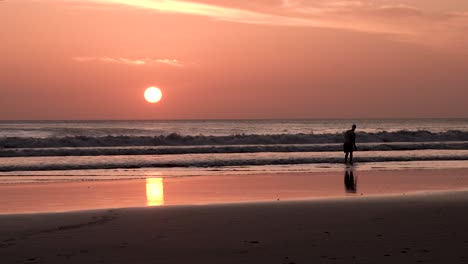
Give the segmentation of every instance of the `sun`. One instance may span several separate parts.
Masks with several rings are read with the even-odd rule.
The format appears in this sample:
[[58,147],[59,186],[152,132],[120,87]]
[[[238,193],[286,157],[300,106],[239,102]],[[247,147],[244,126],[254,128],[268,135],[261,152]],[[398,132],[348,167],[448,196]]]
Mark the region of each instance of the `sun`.
[[162,93],[160,89],[156,87],[150,87],[148,88],[147,88],[144,94],[145,99],[150,103],[156,103],[160,101],[162,97]]

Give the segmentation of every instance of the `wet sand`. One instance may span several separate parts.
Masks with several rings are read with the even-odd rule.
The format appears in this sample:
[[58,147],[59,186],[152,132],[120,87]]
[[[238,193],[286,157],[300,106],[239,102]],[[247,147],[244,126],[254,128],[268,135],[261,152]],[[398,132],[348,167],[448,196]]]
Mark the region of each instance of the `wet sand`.
[[464,263],[468,262],[468,237],[466,205],[468,201],[468,191],[416,194],[402,196],[388,196],[358,197],[354,199],[342,198],[302,201],[283,201],[214,205],[180,206],[87,211],[64,213],[6,215],[0,216],[0,253],[3,263],[249,263]]
[[336,197],[343,197],[352,198],[358,196],[391,195],[403,195],[421,191],[431,191],[468,189],[468,169],[409,170],[389,171],[360,171],[356,169],[341,172],[313,173],[298,173],[258,175],[248,175],[208,176],[165,178],[158,177],[134,180],[71,182],[22,184],[0,184],[0,214],[46,212],[134,207],[174,205],[193,205],[223,203],[317,199],[326,199]]
[[[0,186],[3,213],[0,217],[0,263],[241,263],[468,263],[468,215],[465,208],[468,203],[467,170],[451,170],[380,171],[354,172],[353,182],[346,173],[296,174],[174,178],[154,178],[145,180],[5,185]],[[87,209],[73,212],[22,214],[5,214],[8,208],[26,211],[35,207],[38,211]],[[135,207],[131,208],[90,210],[94,206],[106,208]]]

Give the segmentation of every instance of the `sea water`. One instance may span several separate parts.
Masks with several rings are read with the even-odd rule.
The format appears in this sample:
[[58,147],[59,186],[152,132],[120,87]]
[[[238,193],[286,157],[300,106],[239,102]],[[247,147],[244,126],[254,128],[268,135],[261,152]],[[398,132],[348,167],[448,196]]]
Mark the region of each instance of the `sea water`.
[[339,170],[343,168],[342,135],[353,123],[357,124],[357,138],[358,150],[355,154],[355,163],[362,169],[376,169],[468,167],[468,119],[365,120],[235,120],[139,121],[0,121],[0,181],[5,182],[112,179],[117,178],[172,177],[205,175],[271,173]]

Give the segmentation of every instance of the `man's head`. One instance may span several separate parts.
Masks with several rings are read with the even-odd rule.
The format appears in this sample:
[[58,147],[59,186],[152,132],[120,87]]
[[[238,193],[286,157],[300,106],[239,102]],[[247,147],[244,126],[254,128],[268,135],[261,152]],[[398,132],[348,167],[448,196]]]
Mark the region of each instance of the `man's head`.
[[357,126],[354,124],[353,123],[352,127],[353,132],[355,130]]

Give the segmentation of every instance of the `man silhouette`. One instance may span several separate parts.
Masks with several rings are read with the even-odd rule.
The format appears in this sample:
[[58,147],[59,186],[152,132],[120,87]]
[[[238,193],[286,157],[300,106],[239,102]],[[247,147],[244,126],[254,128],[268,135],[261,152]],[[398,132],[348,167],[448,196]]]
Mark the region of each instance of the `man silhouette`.
[[344,133],[344,145],[343,145],[345,156],[345,164],[349,163],[348,162],[348,154],[349,156],[349,160],[350,164],[353,164],[353,151],[357,150],[356,143],[355,144],[356,136],[355,130],[357,125],[353,124],[352,129],[348,130]]

